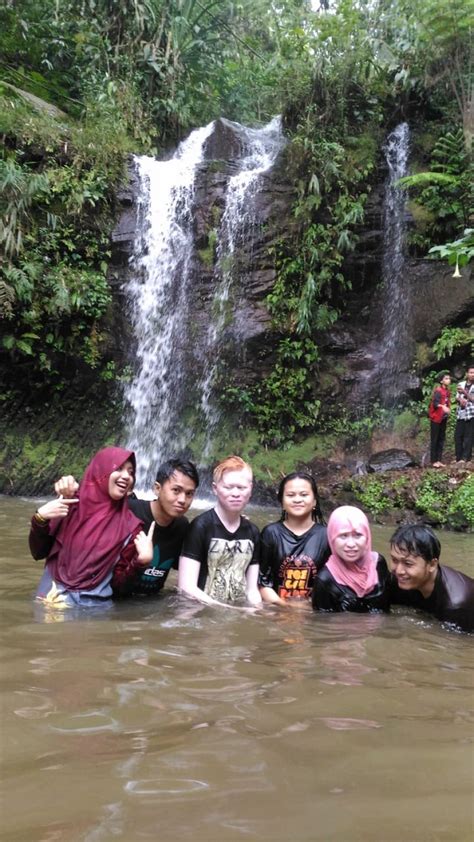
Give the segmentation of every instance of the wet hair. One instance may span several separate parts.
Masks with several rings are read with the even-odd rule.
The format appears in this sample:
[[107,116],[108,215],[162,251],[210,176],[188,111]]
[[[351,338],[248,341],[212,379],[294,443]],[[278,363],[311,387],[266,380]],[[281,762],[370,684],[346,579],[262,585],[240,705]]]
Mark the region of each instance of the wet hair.
[[392,536],[390,540],[390,545],[408,554],[422,557],[427,563],[440,558],[441,550],[441,546],[439,541],[432,529],[430,527],[421,525],[406,525],[398,528]]
[[251,478],[253,477],[253,473],[249,464],[245,462],[242,458],[234,455],[231,455],[222,461],[214,468],[213,475],[213,482],[216,483],[220,481],[225,471],[242,471],[247,470],[250,474]]
[[[316,482],[313,476],[309,472],[303,471],[294,471],[287,475],[281,480],[277,493],[277,498],[281,505],[282,505],[285,487],[288,482],[295,479],[302,479],[309,483],[315,497],[316,502],[313,511],[313,519],[323,524],[325,523],[323,515],[320,507],[319,498],[319,494]],[[283,510],[281,519],[283,520],[285,516],[285,512]]]
[[161,463],[158,468],[156,478],[156,482],[161,485],[167,480],[169,480],[174,472],[178,471],[180,472],[192,480],[197,488],[199,484],[199,476],[195,465],[190,461],[177,458],[173,458]]

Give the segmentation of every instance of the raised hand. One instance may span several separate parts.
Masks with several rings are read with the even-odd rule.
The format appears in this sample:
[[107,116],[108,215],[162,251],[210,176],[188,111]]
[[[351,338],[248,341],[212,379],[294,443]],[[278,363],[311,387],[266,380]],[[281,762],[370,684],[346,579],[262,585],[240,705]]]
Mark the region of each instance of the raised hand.
[[56,494],[66,499],[70,498],[74,498],[78,491],[79,485],[72,474],[67,476],[63,476],[55,483],[54,488]]
[[143,530],[135,537],[134,541],[137,552],[138,561],[142,564],[145,565],[149,564],[153,557],[153,535],[155,527],[155,521],[153,521],[149,529],[147,535]]

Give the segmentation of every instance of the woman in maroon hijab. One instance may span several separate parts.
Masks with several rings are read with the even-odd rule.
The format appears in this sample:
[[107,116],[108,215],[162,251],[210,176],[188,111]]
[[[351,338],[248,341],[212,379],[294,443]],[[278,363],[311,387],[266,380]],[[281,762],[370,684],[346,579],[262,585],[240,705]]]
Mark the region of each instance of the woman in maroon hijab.
[[133,452],[117,447],[108,447],[99,451],[88,465],[79,488],[79,498],[53,500],[40,507],[32,517],[29,540],[30,550],[35,559],[46,558],[45,569],[35,597],[43,603],[57,607],[103,605],[112,595],[111,581],[113,569],[119,558],[132,565],[146,565],[151,561],[153,553],[151,529],[147,536],[142,530],[142,524],[128,508],[127,498],[135,483],[135,456]]

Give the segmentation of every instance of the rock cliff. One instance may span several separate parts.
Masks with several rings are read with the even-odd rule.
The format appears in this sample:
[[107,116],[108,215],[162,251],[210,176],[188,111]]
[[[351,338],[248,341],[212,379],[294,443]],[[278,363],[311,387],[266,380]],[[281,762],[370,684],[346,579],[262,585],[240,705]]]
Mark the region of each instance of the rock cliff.
[[[288,178],[287,149],[283,149],[274,167],[260,178],[258,191],[254,198],[254,225],[240,235],[232,269],[233,281],[229,299],[230,316],[221,327],[221,350],[225,363],[233,368],[234,382],[241,387],[256,382],[271,369],[277,337],[264,301],[276,279],[275,248],[292,235],[295,223],[291,215],[296,191]],[[373,376],[382,342],[384,303],[382,288],[383,213],[382,206],[386,174],[382,161],[378,175],[379,179],[369,198],[357,248],[347,261],[343,271],[352,283],[352,291],[346,295],[341,318],[331,330],[318,338],[323,354],[321,368],[327,391],[350,409],[361,400],[366,407],[377,398],[380,385]],[[197,171],[193,214],[195,243],[192,299],[193,347],[188,359],[195,380],[199,356],[197,352],[208,329],[216,281],[217,239],[229,178],[235,173],[245,148],[245,138],[238,125],[222,119],[216,121],[214,130],[206,142],[204,159]],[[461,278],[452,279],[452,271],[445,262],[407,258],[404,270],[409,280],[410,305],[409,362],[401,373],[392,400],[420,395],[420,377],[434,362],[430,345],[447,325],[465,326],[474,315],[474,285],[470,270],[465,267]],[[122,313],[121,289],[129,271],[128,261],[133,248],[136,214],[136,175],[131,161],[128,186],[119,197],[122,209],[113,237],[112,281]],[[126,344],[134,344],[129,336]]]

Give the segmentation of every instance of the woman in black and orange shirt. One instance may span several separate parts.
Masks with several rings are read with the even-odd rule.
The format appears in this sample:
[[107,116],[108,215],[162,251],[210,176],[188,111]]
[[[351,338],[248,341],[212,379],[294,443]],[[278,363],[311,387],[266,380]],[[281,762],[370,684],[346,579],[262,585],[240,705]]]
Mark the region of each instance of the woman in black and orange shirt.
[[282,508],[282,517],[278,522],[270,524],[264,528],[261,534],[261,555],[259,584],[262,601],[286,606],[311,597],[314,578],[318,569],[323,566],[330,554],[325,528],[319,504],[317,487],[314,479],[309,473],[296,471],[284,477],[280,484],[277,495]]

